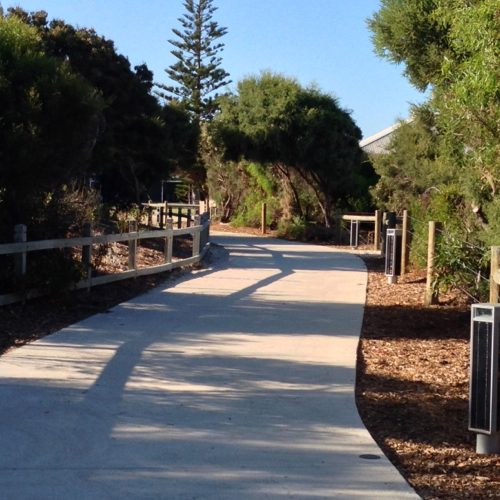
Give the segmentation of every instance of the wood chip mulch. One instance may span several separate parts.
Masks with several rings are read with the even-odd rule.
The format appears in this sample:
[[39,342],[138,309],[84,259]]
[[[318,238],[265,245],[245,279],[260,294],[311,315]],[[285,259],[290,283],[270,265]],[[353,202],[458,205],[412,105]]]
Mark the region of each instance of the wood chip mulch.
[[426,500],[490,499],[500,497],[500,456],[478,455],[475,451],[475,434],[468,431],[468,404],[470,308],[459,295],[442,296],[438,305],[427,308],[423,306],[425,275],[421,272],[413,272],[399,278],[398,285],[389,285],[383,271],[383,260],[379,258],[364,258],[369,271],[367,300],[358,357],[358,372],[356,392],[358,410],[366,426],[385,453],[420,496]]

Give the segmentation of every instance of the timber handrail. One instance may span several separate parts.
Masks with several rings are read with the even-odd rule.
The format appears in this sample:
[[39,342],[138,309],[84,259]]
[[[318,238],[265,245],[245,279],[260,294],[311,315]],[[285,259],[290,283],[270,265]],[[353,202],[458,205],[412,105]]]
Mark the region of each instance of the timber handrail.
[[[336,228],[336,239],[338,244],[341,244],[342,234],[342,221],[350,221],[351,223],[368,222],[375,224],[374,237],[374,250],[379,251],[380,249],[380,236],[382,223],[380,210],[376,210],[373,215],[357,214],[342,214],[341,208],[336,210],[336,220],[335,224]],[[356,246],[357,248],[357,241]]]
[[376,217],[375,215],[371,216],[359,215],[351,215],[345,214],[341,216],[342,220],[346,220],[351,221],[351,220],[358,221],[370,222],[374,222],[376,221]]
[[[77,289],[89,289],[93,286],[110,283],[125,279],[168,271],[179,267],[194,264],[200,261],[204,256],[209,247],[209,237],[210,221],[207,214],[196,215],[194,219],[195,225],[187,228],[173,229],[173,223],[171,219],[167,220],[167,229],[138,232],[132,229],[127,233],[101,235],[39,241],[0,244],[0,255],[13,255],[13,259],[21,259],[21,265],[16,265],[16,274],[23,275],[26,271],[26,252],[67,248],[82,247],[82,263],[87,270],[87,278],[76,283],[72,288]],[[129,242],[129,270],[102,276],[91,277],[91,262],[92,245],[112,243],[115,242]],[[165,242],[164,257],[166,261],[162,264],[145,268],[137,269],[134,250],[138,240],[163,238]],[[172,262],[173,237],[192,234],[193,238],[192,257]],[[30,298],[40,297],[46,294],[40,290],[29,290],[25,296],[21,296],[15,293],[0,295],[0,306],[10,304]],[[131,228],[136,229],[136,221],[131,221]],[[86,234],[93,234],[90,225]],[[27,236],[23,225],[24,230],[23,237]]]
[[142,206],[150,209],[148,215],[148,225],[153,226],[153,213],[156,213],[156,225],[162,230],[165,222],[168,217],[172,218],[177,217],[177,227],[179,230],[182,226],[182,218],[186,219],[187,228],[191,226],[191,223],[195,216],[200,215],[200,204],[171,203],[167,202],[157,203],[150,202],[146,203],[142,203]]
[[142,239],[166,237],[171,237],[197,233],[203,231],[205,225],[200,226],[195,226],[188,228],[165,230],[148,231],[133,233],[110,234],[87,237],[66,238],[60,239],[36,241],[30,242],[0,244],[0,255],[4,255],[21,253],[40,250],[78,247],[96,244],[103,244],[117,242],[129,241],[132,239]]

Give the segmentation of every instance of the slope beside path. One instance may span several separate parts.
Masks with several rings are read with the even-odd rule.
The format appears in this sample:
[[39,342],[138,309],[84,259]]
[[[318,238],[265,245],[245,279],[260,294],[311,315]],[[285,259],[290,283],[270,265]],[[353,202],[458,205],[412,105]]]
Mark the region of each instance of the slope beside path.
[[365,301],[366,273],[363,262],[355,256],[321,247],[246,236],[222,235],[212,238],[230,253],[213,267],[111,309],[0,358],[0,443],[0,498],[8,500],[81,499],[174,499],[249,500],[289,498],[306,499],[419,499],[382,454],[359,419],[354,400],[355,360]]

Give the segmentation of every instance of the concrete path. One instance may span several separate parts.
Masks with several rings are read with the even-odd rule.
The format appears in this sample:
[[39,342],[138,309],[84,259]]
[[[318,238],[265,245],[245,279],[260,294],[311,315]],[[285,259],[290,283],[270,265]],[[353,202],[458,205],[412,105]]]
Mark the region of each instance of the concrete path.
[[230,256],[211,269],[199,272],[70,327],[0,358],[0,499],[5,500],[87,500],[150,499],[209,500],[349,499],[419,499],[374,444],[358,417],[354,401],[355,358],[365,299],[366,273],[362,261],[354,256],[324,248],[269,239],[224,235],[212,239],[228,248]]

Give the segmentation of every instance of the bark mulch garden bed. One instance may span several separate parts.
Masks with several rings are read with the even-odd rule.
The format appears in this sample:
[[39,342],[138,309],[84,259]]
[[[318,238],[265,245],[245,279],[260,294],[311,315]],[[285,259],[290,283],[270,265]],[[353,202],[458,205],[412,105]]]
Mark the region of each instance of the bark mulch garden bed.
[[359,350],[356,394],[359,413],[368,429],[386,454],[421,497],[426,500],[445,499],[450,500],[499,498],[500,494],[500,456],[475,454],[475,434],[468,431],[468,399],[470,308],[459,295],[441,296],[440,304],[429,308],[423,307],[425,284],[425,272],[412,272],[399,278],[399,285],[387,285],[382,258],[364,258],[369,274],[367,300]]

